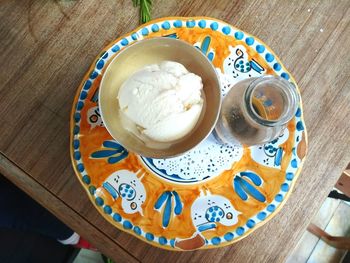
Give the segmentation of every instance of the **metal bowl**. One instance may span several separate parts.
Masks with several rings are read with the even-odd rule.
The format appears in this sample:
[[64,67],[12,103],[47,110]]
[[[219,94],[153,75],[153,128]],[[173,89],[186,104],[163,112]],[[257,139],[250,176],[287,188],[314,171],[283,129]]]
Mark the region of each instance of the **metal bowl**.
[[[214,67],[211,63],[198,49],[187,43],[180,40],[164,37],[141,40],[140,41],[124,49],[111,61],[104,74],[101,83],[99,93],[99,105],[102,119],[106,128],[113,138],[130,151],[146,157],[159,158],[168,158],[177,156],[182,154],[193,148],[206,138],[212,131],[215,126],[220,111],[221,101],[221,91],[218,77]],[[119,88],[124,81],[135,72],[146,65],[157,63],[166,60],[175,61],[182,64],[190,71],[200,76],[203,82],[204,100],[204,106],[199,121],[190,134],[172,143],[165,143],[155,142],[151,144],[146,143],[135,135],[124,128],[119,113],[120,110],[117,96]]]

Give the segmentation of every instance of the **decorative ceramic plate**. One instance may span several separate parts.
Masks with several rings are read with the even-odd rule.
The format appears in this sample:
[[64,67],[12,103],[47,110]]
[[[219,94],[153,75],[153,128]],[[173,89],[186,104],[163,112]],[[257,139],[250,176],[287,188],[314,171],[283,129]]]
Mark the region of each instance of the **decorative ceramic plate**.
[[192,150],[181,156],[169,159],[153,159],[141,157],[129,151],[112,139],[105,128],[101,119],[98,106],[98,89],[103,74],[108,64],[121,49],[142,39],[162,36],[183,39],[203,52],[216,68],[221,79],[223,96],[238,81],[246,78],[272,74],[280,76],[297,85],[274,53],[260,40],[230,25],[216,19],[200,17],[190,18],[172,17],[155,20],[114,41],[102,51],[83,80],[75,97],[71,118],[71,154],[73,166],[77,176],[97,209],[106,219],[116,227],[158,247],[174,250],[187,250],[213,248],[230,244],[243,238],[272,218],[285,202],[300,172],[307,145],[306,131],[303,119],[301,102],[293,120],[289,123],[282,136],[269,143],[251,147],[220,145],[212,136]]

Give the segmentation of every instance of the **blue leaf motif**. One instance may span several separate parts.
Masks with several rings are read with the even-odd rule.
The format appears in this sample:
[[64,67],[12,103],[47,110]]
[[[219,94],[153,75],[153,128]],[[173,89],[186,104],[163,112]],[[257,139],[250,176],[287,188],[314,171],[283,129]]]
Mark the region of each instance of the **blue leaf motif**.
[[276,166],[280,166],[281,164],[282,157],[283,153],[283,149],[280,147],[279,147],[276,153],[275,159],[274,161],[274,165]]
[[177,192],[175,191],[173,191],[172,194],[174,195],[175,199],[175,206],[174,211],[176,215],[177,215],[181,214],[182,210],[182,204],[179,196]]
[[205,37],[203,41],[201,46],[201,50],[204,55],[206,55],[209,49],[210,44],[211,40],[209,36],[208,36],[206,37]]
[[117,151],[119,150],[100,150],[102,151],[98,151],[91,154],[91,157],[96,158],[103,158],[111,156],[119,152]]
[[165,35],[162,37],[165,37],[177,39],[178,37],[176,33],[172,33],[172,34]]
[[118,162],[127,157],[128,153],[129,152],[126,151],[122,152],[119,156],[115,157],[112,157],[108,158],[108,163],[113,164]]
[[237,177],[238,180],[242,187],[245,191],[246,192],[252,196],[252,197],[261,202],[265,202],[266,200],[266,198],[254,187],[249,183],[241,178],[242,177]]
[[104,147],[109,148],[113,148],[117,150],[124,150],[124,149],[121,145],[114,141],[104,141],[103,144]]
[[[176,216],[182,213],[182,204],[179,196],[177,192],[175,191],[169,192],[171,191],[164,191],[157,200],[154,206],[155,210],[159,210],[163,207],[164,207],[163,212],[162,225],[164,228],[168,227],[173,211],[175,215]],[[174,199],[175,206],[172,205],[173,199]]]
[[209,52],[207,56],[210,61],[213,61],[214,57],[214,53],[213,52]]
[[104,149],[97,151],[96,151],[91,154],[91,158],[101,159],[103,158],[107,158],[107,162],[110,164],[113,164],[118,162],[122,160],[128,156],[128,151],[123,147],[121,145],[114,141],[104,141],[102,145]]
[[[262,179],[256,174],[252,172],[240,172],[242,173],[236,175],[233,181],[234,190],[243,201],[247,200],[249,195],[255,199],[261,202],[265,202],[266,200],[265,196],[256,188],[256,186],[260,186],[262,183]],[[251,182],[244,179],[244,177],[250,178]]]
[[168,190],[167,192],[166,190],[158,199],[154,206],[155,209],[159,209],[163,204],[166,200],[169,194]]
[[262,183],[262,181],[260,177],[254,173],[250,172],[241,172],[241,175],[242,177],[245,176],[252,180],[252,181],[255,185],[260,186]]
[[171,214],[171,210],[172,206],[171,201],[172,203],[172,197],[171,193],[169,193],[165,207],[163,217],[163,223],[162,221],[163,227],[167,227],[169,225]]
[[196,46],[196,48],[200,50],[210,61],[213,61],[215,55],[214,52],[209,49],[210,47],[211,40],[210,36],[206,36],[202,42],[200,47]]
[[244,201],[248,199],[248,195],[245,192],[241,186],[240,182],[239,184],[239,179],[238,181],[236,177],[234,180],[234,188],[236,192],[243,201],[244,199]]

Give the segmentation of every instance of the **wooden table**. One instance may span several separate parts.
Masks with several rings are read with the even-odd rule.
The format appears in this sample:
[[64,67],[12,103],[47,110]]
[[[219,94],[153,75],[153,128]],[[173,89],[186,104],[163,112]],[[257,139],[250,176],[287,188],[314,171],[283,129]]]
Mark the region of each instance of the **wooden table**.
[[166,1],[154,0],[153,17],[206,15],[222,19],[262,39],[276,52],[298,82],[302,93],[305,117],[309,139],[309,152],[302,172],[288,202],[277,216],[245,239],[233,245],[219,249],[181,253],[167,251],[153,247],[113,227],[96,211],[73,173],[69,155],[69,118],[74,94],[84,74],[101,49],[112,40],[136,27],[139,21],[138,12],[132,5],[131,0],[38,1],[30,0],[1,0],[0,5],[0,46],[1,50],[0,83],[0,114],[1,118],[0,133],[0,172],[107,255],[119,262],[157,262],[164,260],[171,262],[243,262],[282,262],[293,248],[304,230],[350,159],[350,25],[350,4],[349,0],[291,1],[233,1],[229,0],[203,1]]

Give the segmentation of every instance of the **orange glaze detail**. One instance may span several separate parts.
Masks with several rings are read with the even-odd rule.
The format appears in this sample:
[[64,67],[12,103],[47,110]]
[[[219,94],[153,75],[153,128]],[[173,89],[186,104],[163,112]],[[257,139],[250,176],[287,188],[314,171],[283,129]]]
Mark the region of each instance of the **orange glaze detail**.
[[[193,29],[179,28],[181,29],[166,30],[162,30],[147,37],[147,38],[154,37],[158,37],[175,33],[177,34],[178,38],[189,43],[193,45],[196,43],[203,41],[205,37],[210,36],[211,38],[210,47],[215,50],[215,57],[213,61],[213,65],[223,71],[223,64],[224,60],[228,57],[230,53],[229,46],[234,46],[241,45],[245,47],[249,56],[249,59],[254,59],[261,65],[266,69],[266,74],[274,74],[274,72],[260,56],[257,52],[249,48],[249,46],[243,41],[237,40],[231,36],[226,36],[219,32],[208,29],[195,28]],[[231,45],[227,45],[228,42]]]
[[[240,161],[233,164],[231,169],[212,179],[205,183],[193,186],[173,184],[173,183],[160,180],[158,176],[154,175],[144,167],[138,157],[134,153],[129,153],[128,157],[119,163],[108,166],[105,159],[93,159],[89,156],[101,146],[104,140],[113,139],[104,128],[96,127],[96,132],[92,135],[87,135],[92,131],[86,128],[87,136],[82,135],[81,140],[82,146],[86,152],[83,156],[84,164],[89,173],[99,175],[92,177],[92,184],[101,186],[108,176],[114,172],[123,169],[135,172],[141,169],[147,173],[142,180],[145,189],[153,189],[147,192],[147,198],[143,208],[143,216],[137,213],[132,215],[123,213],[120,204],[120,200],[111,203],[111,199],[105,190],[99,190],[103,193],[102,197],[107,198],[107,204],[110,204],[119,211],[123,218],[129,219],[134,225],[142,225],[144,231],[149,232],[169,238],[173,238],[175,236],[179,238],[189,238],[188,233],[195,233],[196,229],[191,220],[191,206],[198,196],[199,198],[201,189],[210,189],[210,193],[221,195],[231,200],[233,205],[241,214],[238,218],[238,223],[233,226],[225,226],[219,224],[215,231],[206,231],[201,234],[208,239],[218,235],[222,235],[238,226],[244,225],[248,218],[255,215],[259,211],[266,207],[266,204],[272,201],[274,197],[280,190],[280,185],[284,182],[286,166],[289,164],[291,157],[292,141],[288,140],[283,146],[286,153],[282,161],[282,165],[281,170],[262,166],[254,161],[251,157],[249,148],[244,148],[244,155]],[[259,174],[265,183],[259,189],[266,197],[266,203],[261,203],[253,198],[250,198],[246,201],[241,200],[234,191],[232,184],[235,173],[250,170]],[[164,191],[177,191],[180,196],[183,203],[184,210],[179,216],[171,218],[170,225],[166,228],[162,228],[162,214],[157,211],[153,207],[157,199]],[[288,126],[290,134],[290,138],[293,138],[295,124],[293,120]],[[87,122],[82,126],[87,127]],[[103,169],[103,173],[99,172]]]

